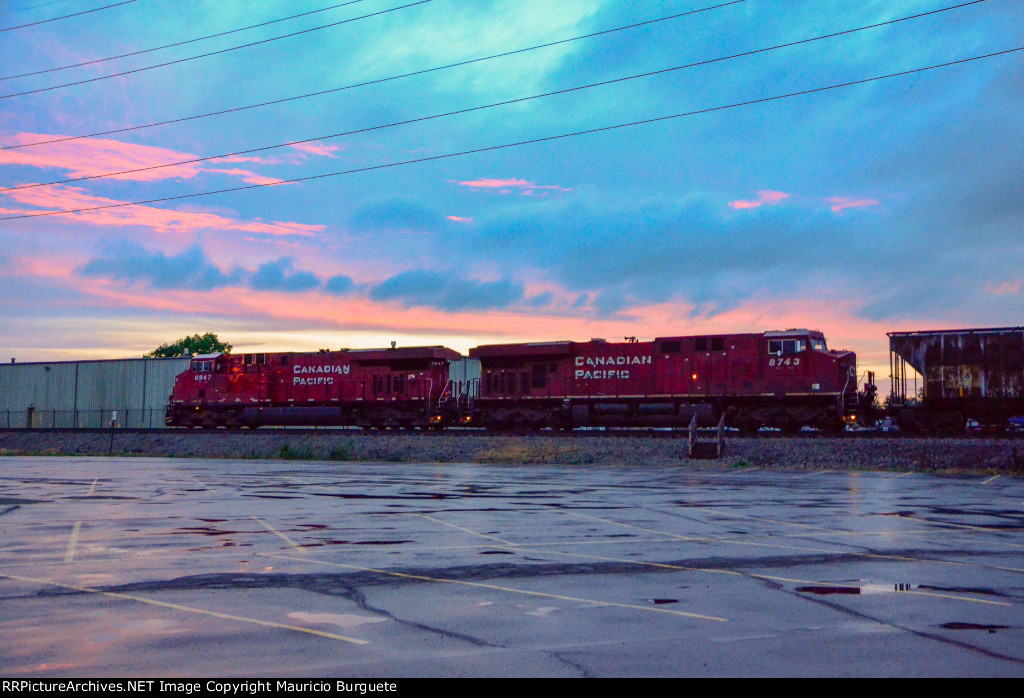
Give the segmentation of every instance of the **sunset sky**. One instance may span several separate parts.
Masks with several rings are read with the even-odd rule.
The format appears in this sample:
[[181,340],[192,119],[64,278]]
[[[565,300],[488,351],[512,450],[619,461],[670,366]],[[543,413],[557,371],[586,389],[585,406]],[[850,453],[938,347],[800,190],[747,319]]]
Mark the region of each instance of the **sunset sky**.
[[[186,334],[213,331],[241,352],[441,343],[458,350],[493,342],[664,336],[809,327],[824,330],[832,346],[857,350],[863,367],[888,373],[886,331],[1024,325],[1024,51],[794,96],[785,96],[1024,47],[1024,3],[1014,0],[980,2],[800,0],[622,2],[610,0],[266,0],[17,0],[0,4],[0,361],[133,357]],[[813,41],[804,41],[946,8],[955,9]]]

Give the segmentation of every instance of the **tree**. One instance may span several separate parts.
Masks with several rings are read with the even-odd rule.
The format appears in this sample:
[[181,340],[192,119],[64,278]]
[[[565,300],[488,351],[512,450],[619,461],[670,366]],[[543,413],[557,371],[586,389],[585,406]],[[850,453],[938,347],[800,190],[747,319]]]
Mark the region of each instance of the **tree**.
[[186,337],[169,344],[163,344],[151,352],[144,354],[144,358],[161,358],[214,353],[228,353],[232,349],[232,345],[220,341],[216,335],[209,332],[203,335],[195,334],[190,337]]

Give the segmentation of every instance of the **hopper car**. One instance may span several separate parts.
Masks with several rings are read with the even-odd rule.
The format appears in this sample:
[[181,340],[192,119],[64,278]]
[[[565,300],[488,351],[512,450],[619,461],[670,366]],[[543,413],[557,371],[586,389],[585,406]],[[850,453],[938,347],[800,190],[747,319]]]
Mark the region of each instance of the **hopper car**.
[[[963,430],[968,419],[982,426],[1005,428],[1013,417],[1024,415],[1024,327],[893,332],[889,333],[892,390],[887,408],[901,431],[913,433],[955,433]],[[919,375],[921,384],[915,384]]]

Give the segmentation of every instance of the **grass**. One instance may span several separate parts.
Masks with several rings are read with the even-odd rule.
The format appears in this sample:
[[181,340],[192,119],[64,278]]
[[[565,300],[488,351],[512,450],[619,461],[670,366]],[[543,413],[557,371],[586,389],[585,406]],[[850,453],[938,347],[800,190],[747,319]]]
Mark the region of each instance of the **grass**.
[[520,442],[516,441],[477,453],[473,458],[474,462],[489,463],[572,464],[580,464],[586,462],[593,462],[592,458],[582,456],[579,446],[546,443]]

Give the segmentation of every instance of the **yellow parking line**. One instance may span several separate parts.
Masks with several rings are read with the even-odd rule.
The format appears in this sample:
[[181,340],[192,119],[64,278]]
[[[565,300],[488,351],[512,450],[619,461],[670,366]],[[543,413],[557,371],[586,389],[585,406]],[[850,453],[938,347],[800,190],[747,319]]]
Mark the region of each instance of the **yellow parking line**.
[[480,533],[464,527],[442,521],[433,517],[423,514],[415,514],[418,516],[435,523],[468,533],[475,536],[496,541],[505,545],[515,547],[517,544],[489,535]]
[[96,477],[93,482],[87,494],[87,496],[92,496],[99,479],[100,478]]
[[251,518],[260,523],[270,531],[284,540],[299,552],[304,553],[306,552],[305,548],[295,542],[287,536],[262,519],[254,516]]
[[658,608],[612,602],[539,592],[477,582],[403,573],[355,565],[304,558],[295,558],[290,556],[270,553],[260,553],[264,556],[295,561],[308,562],[387,575],[406,579],[468,586],[530,596],[619,608],[667,614],[690,618],[727,623],[728,619],[717,617]]
[[999,474],[997,474],[985,480],[980,484],[984,485],[987,484],[1002,476]]
[[53,586],[107,597],[134,601],[150,605],[228,620],[268,627],[289,630],[360,645],[370,644],[366,641],[303,627],[206,610],[182,605],[159,601],[131,594],[112,592],[50,580],[24,577],[7,574],[0,574],[0,578],[4,578],[22,582]]
[[66,553],[64,557],[64,563],[69,563],[73,561],[76,547],[77,545],[81,525],[82,521],[76,521],[73,526]]

